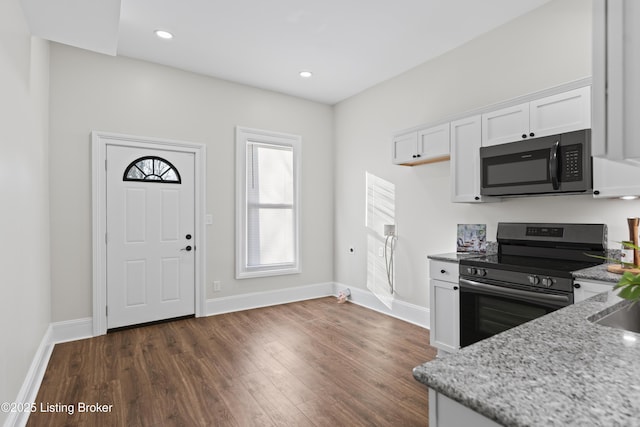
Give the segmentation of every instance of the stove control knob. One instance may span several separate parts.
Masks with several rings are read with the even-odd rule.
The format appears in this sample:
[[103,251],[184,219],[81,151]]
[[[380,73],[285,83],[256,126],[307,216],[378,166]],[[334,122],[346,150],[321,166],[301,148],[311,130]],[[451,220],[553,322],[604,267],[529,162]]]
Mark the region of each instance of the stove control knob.
[[528,280],[531,285],[538,285],[540,282],[540,280],[538,276],[532,275],[533,276],[528,276]]
[[487,273],[486,269],[478,269],[477,273],[476,273],[477,275],[482,277],[487,275]]
[[470,275],[475,275],[477,273],[477,269],[474,267],[467,267],[467,273]]
[[548,288],[552,286],[553,284],[553,280],[551,277],[547,277],[542,279],[542,284],[543,286]]

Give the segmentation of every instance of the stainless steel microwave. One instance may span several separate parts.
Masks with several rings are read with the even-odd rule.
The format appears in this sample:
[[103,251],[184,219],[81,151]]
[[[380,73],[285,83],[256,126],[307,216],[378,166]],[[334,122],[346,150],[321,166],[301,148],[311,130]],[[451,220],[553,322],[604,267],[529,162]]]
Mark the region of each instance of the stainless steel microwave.
[[587,129],[567,133],[480,148],[481,172],[481,194],[489,196],[512,196],[566,193],[586,193],[592,191],[591,131]]

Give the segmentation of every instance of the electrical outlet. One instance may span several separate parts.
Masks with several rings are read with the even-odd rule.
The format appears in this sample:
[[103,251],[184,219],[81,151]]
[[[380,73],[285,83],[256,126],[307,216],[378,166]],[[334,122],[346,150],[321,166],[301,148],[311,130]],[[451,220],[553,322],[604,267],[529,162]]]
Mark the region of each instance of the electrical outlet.
[[379,247],[378,251],[378,255],[379,257],[383,257],[384,255],[384,251],[383,247]]
[[214,281],[213,284],[213,291],[216,292],[220,292],[221,290],[221,282],[219,281]]

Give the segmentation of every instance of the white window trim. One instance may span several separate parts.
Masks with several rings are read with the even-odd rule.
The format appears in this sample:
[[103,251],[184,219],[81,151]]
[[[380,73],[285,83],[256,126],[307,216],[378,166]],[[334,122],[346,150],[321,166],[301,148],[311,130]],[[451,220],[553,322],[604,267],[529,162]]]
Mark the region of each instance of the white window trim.
[[[300,215],[301,199],[300,195],[301,177],[300,173],[301,167],[301,137],[297,135],[261,130],[237,126],[236,131],[236,278],[239,279],[294,274],[301,273],[300,246]],[[289,147],[293,148],[294,190],[293,198],[295,227],[294,232],[294,263],[280,266],[272,266],[260,268],[246,269],[247,247],[247,219],[245,214],[247,201],[246,188],[246,179],[247,175],[246,164],[246,150],[248,141]]]

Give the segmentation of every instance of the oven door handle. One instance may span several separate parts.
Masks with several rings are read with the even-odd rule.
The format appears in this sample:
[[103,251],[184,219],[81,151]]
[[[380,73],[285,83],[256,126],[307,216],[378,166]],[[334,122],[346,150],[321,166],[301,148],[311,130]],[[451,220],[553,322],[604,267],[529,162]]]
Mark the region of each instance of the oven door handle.
[[569,296],[567,295],[546,294],[499,286],[492,285],[473,281],[466,279],[460,278],[459,282],[461,290],[466,287],[467,289],[471,288],[486,293],[499,296],[509,296],[518,297],[533,302],[551,304],[559,306],[565,306],[571,303]]

